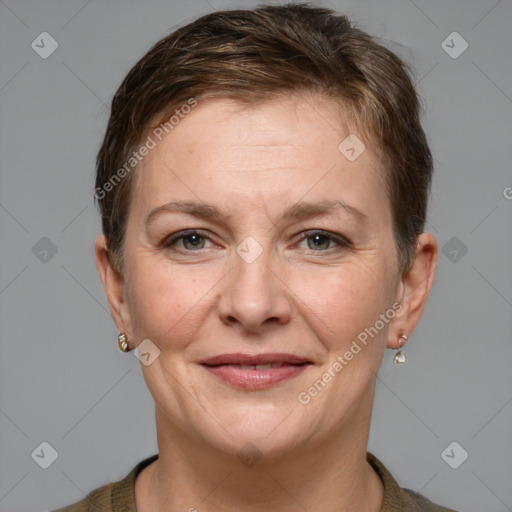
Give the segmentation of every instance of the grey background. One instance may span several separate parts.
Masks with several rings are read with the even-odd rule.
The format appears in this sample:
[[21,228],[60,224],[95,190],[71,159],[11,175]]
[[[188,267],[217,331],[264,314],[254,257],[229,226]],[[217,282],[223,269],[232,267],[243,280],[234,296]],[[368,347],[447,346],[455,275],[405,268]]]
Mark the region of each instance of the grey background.
[[[104,132],[110,99],[127,71],[149,47],[172,28],[213,10],[257,5],[252,1],[197,0],[189,1],[58,1],[0,0],[0,338],[0,511],[7,512],[50,510],[82,499],[90,490],[125,476],[137,462],[157,451],[152,399],[145,386],[137,359],[118,350],[115,330],[93,260],[93,240],[99,232],[99,221],[92,199],[95,154]],[[437,164],[428,227],[435,234],[445,254],[441,252],[436,283],[423,318],[407,346],[408,362],[399,368],[391,362],[394,351],[388,351],[379,376],[369,447],[387,466],[400,483],[440,503],[466,512],[512,510],[512,379],[511,364],[512,273],[510,269],[512,202],[511,144],[512,122],[512,87],[510,59],[512,44],[512,4],[510,0],[468,1],[333,1],[312,2],[336,8],[415,65],[426,112],[424,123]],[[60,46],[48,59],[42,59],[30,45],[43,30],[49,32]],[[453,470],[440,455],[453,440],[470,453],[467,461]],[[30,455],[45,440],[58,452],[58,459],[47,469],[40,468]],[[470,44],[467,50],[455,60],[440,45],[455,30]],[[37,243],[46,236],[58,251],[53,255],[47,240]]]

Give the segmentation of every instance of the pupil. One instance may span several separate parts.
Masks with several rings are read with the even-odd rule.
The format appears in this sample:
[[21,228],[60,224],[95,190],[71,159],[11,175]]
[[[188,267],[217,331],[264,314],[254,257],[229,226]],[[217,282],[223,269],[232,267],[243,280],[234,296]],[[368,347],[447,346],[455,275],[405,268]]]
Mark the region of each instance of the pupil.
[[325,246],[327,243],[327,246],[329,242],[325,236],[321,235],[315,235],[312,237],[315,248],[326,248]]
[[200,246],[202,236],[197,234],[193,234],[188,236],[187,239],[190,245],[196,247]]

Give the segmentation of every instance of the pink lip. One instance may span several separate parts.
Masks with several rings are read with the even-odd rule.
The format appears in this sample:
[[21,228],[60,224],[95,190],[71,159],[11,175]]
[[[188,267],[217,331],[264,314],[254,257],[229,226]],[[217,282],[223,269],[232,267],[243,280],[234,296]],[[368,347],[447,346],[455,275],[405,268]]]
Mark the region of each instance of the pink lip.
[[[306,359],[292,354],[278,353],[268,353],[255,355],[241,354],[225,354],[205,359],[201,363],[203,367],[216,376],[233,386],[245,389],[260,389],[270,387],[280,382],[296,377],[306,369],[312,362]],[[268,365],[269,364],[278,366],[267,369],[241,368],[240,366]]]
[[201,364],[210,366],[214,366],[227,364],[250,365],[275,363],[300,364],[311,362],[308,359],[288,353],[265,353],[252,355],[240,353],[230,353],[214,356],[200,361]]

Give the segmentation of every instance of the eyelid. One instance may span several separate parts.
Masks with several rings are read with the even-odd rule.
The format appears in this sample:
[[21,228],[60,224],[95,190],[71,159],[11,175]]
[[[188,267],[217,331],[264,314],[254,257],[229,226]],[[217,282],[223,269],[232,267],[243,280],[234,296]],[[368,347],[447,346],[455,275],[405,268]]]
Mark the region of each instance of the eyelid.
[[[329,239],[337,244],[339,248],[347,248],[352,246],[351,242],[346,238],[338,234],[328,231],[320,229],[308,229],[301,232],[301,237],[298,242],[302,242],[302,241],[315,235],[321,235]],[[309,249],[310,252],[315,253],[327,252],[336,248],[331,248],[326,250],[315,250]]]
[[[173,246],[177,242],[182,239],[194,234],[197,234],[208,240],[213,243],[215,243],[212,238],[207,232],[200,229],[192,229],[183,230],[172,234],[165,237],[159,245],[164,248],[168,248]],[[190,252],[199,252],[203,249],[199,249],[195,251],[185,250],[187,249],[181,249],[181,251]]]
[[[300,233],[300,237],[295,244],[297,244],[313,236],[318,235],[324,236],[336,244],[338,246],[323,250],[306,249],[311,253],[316,253],[329,252],[336,249],[344,248],[348,248],[352,246],[351,242],[343,236],[326,230],[318,229],[306,229]],[[162,241],[159,245],[164,248],[170,248],[174,246],[178,252],[187,252],[185,253],[200,252],[207,249],[203,248],[195,250],[189,250],[175,247],[177,242],[193,234],[198,234],[210,242],[215,243],[211,236],[204,230],[191,228],[191,229],[180,231],[166,237]]]

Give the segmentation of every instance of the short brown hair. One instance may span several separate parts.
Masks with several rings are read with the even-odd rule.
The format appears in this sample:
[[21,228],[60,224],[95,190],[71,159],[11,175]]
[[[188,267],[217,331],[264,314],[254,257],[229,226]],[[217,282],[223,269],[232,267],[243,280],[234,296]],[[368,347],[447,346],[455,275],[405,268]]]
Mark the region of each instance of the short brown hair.
[[[420,123],[420,103],[406,63],[363,31],[353,26],[349,20],[329,9],[294,3],[278,6],[262,6],[252,10],[219,11],[204,16],[161,39],[130,70],[112,100],[110,117],[103,142],[97,156],[96,197],[101,211],[102,225],[112,263],[117,272],[122,270],[123,242],[134,174],[126,171],[126,162],[141,143],[155,117],[165,119],[175,109],[194,99],[216,96],[232,98],[246,104],[254,104],[283,93],[319,92],[339,101],[362,132],[362,137],[376,146],[385,164],[387,186],[393,217],[393,228],[400,271],[405,272],[412,264],[417,238],[424,228],[433,163],[425,134]],[[119,172],[124,164],[125,170],[121,180]]]

